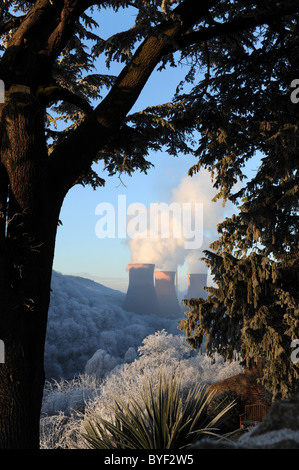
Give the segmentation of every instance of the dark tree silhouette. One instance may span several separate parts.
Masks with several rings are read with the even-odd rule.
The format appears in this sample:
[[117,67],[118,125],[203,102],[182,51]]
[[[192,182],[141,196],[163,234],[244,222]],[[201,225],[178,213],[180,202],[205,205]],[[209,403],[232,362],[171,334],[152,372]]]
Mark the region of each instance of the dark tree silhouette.
[[[207,341],[206,347],[209,355],[216,351],[231,360],[236,353],[240,353],[248,367],[258,363],[263,365],[263,384],[275,400],[289,397],[298,386],[299,364],[292,360],[292,341],[299,338],[299,225],[298,124],[299,110],[297,102],[299,48],[297,39],[299,31],[298,14],[272,24],[261,42],[248,53],[238,45],[234,53],[229,56],[221,51],[213,56],[214,64],[213,76],[208,87],[217,91],[217,96],[207,96],[200,102],[200,125],[201,140],[198,150],[200,164],[189,171],[198,171],[201,165],[215,172],[219,196],[239,204],[239,212],[221,223],[218,228],[219,237],[205,253],[205,259],[213,274],[216,286],[208,289],[209,293],[206,300],[196,299],[187,302],[190,309],[186,318],[180,322],[180,328],[186,331],[188,342],[195,347],[201,347],[204,337]],[[234,188],[236,181],[242,177],[242,167],[258,150],[262,156],[260,163],[247,183],[238,192]],[[187,115],[194,106],[194,99],[190,96],[185,104]]]
[[[209,76],[218,54],[233,56],[242,48],[245,62],[253,44],[257,43],[258,27],[264,24],[261,34],[265,41],[273,28],[283,35],[285,22],[292,25],[292,17],[297,15],[298,1],[257,1],[252,2],[220,0],[190,0],[174,1],[166,0],[132,1],[52,0],[23,1],[9,0],[0,3],[0,26],[1,42],[0,77],[6,85],[5,101],[0,108],[0,335],[5,344],[5,363],[0,365],[0,448],[37,448],[39,444],[39,420],[44,381],[43,357],[55,239],[61,205],[68,191],[76,184],[90,184],[95,188],[104,184],[103,178],[94,172],[91,165],[100,160],[104,161],[107,174],[148,170],[150,163],[146,159],[148,149],[166,148],[172,155],[193,151],[188,139],[190,130],[196,130],[204,92],[197,84],[197,71],[205,70]],[[199,93],[196,99],[197,107],[185,113],[183,100],[128,116],[154,68],[172,66],[185,61],[189,62],[186,81],[195,83]],[[116,16],[126,8],[132,8],[136,15],[135,26],[104,41],[99,35],[96,19],[104,8],[113,8]],[[116,77],[95,69],[94,65],[101,54],[107,54],[107,62],[117,60],[125,63],[122,72]],[[55,126],[63,117],[66,123],[64,129]],[[109,88],[106,96],[101,98],[103,87]]]

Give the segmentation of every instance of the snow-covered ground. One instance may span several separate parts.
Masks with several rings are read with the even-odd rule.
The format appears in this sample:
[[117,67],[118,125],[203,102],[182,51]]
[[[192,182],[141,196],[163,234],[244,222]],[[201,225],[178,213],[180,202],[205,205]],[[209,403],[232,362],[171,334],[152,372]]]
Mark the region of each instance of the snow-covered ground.
[[225,363],[220,356],[215,356],[212,360],[191,349],[186,342],[184,334],[177,328],[179,319],[183,318],[183,314],[177,319],[160,318],[154,314],[146,316],[124,311],[122,307],[125,295],[88,279],[63,275],[53,271],[52,288],[45,353],[45,366],[47,381],[45,389],[41,422],[41,448],[68,447],[73,439],[78,440],[81,423],[80,413],[87,411],[99,413],[103,417],[108,418],[107,411],[114,395],[124,401],[129,398],[138,398],[149,378],[154,385],[162,368],[167,375],[175,373],[181,377],[182,393],[194,385],[213,383],[243,371],[238,362]]

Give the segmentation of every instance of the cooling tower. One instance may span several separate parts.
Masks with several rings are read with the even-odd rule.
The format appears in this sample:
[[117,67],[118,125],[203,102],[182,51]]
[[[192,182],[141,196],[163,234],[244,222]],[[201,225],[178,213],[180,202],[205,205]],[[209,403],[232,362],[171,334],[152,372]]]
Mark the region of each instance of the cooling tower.
[[125,310],[141,314],[158,314],[158,306],[155,288],[154,285],[154,272],[155,264],[141,264],[128,264],[129,278],[129,284],[125,300],[124,307]]
[[181,312],[180,306],[178,300],[175,286],[176,272],[170,271],[155,271],[155,287],[158,303],[160,316],[167,317],[177,317]]
[[193,274],[188,274],[188,288],[187,292],[186,299],[197,298],[201,297],[201,298],[205,299],[207,296],[207,292],[201,289],[207,285],[207,274],[203,274],[195,273]]

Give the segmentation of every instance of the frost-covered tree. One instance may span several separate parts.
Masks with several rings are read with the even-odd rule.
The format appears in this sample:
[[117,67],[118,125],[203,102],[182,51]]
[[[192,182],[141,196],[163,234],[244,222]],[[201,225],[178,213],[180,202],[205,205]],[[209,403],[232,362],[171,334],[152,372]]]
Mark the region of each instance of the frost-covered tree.
[[[218,226],[219,237],[205,253],[206,261],[212,272],[216,285],[208,289],[209,294],[206,300],[195,299],[188,302],[187,318],[181,321],[180,328],[186,331],[188,342],[197,348],[206,336],[206,349],[208,353],[218,352],[228,359],[232,358],[237,350],[242,355],[247,366],[262,364],[263,372],[263,384],[276,400],[290,396],[298,386],[299,372],[298,362],[292,361],[292,340],[299,338],[299,227],[298,122],[299,112],[294,86],[297,82],[299,50],[298,46],[299,18],[297,14],[292,17],[275,22],[258,43],[250,42],[244,47],[234,38],[234,54],[229,55],[220,50],[211,53],[212,75],[208,83],[209,88],[200,104],[200,117],[198,127],[201,137],[198,149],[199,165],[191,169],[191,173],[203,166],[214,172],[219,196],[239,204],[239,212]],[[248,182],[240,190],[236,190],[235,184],[242,176],[242,167],[258,151],[261,157],[260,161]],[[186,112],[195,107],[195,97],[205,90],[202,82],[195,95],[187,97]]]
[[175,377],[180,383],[180,395],[183,403],[189,392],[199,386],[203,388],[207,386],[242,372],[242,368],[237,360],[229,362],[224,360],[218,353],[212,359],[193,350],[186,342],[184,335],[173,335],[161,330],[144,338],[143,343],[138,349],[138,356],[133,362],[119,365],[103,378],[102,371],[106,361],[105,355],[101,354],[93,368],[87,368],[85,374],[70,380],[66,380],[46,382],[42,408],[41,425],[41,448],[87,448],[82,438],[84,421],[93,416],[110,421],[113,419],[111,409],[116,399],[128,405],[132,400],[142,406],[144,399],[143,393],[146,386],[150,382],[156,394],[162,372],[170,382]]
[[[94,163],[104,162],[106,174],[133,173],[136,169],[146,172],[150,165],[147,156],[149,151],[164,148],[172,155],[194,151],[193,132],[197,127],[201,106],[208,99],[214,104],[215,94],[208,94],[207,86],[216,60],[237,57],[245,64],[259,41],[278,41],[275,35],[292,34],[292,20],[298,9],[298,1],[267,1],[193,0],[43,0],[29,1],[7,0],[0,3],[0,26],[1,44],[0,77],[6,86],[5,102],[0,105],[0,333],[5,345],[5,364],[0,364],[0,446],[6,448],[29,448],[38,446],[40,409],[44,382],[43,356],[55,239],[61,206],[68,191],[76,184],[91,184],[95,189],[104,184],[103,176],[96,173]],[[189,97],[194,106],[184,99],[129,115],[147,80],[156,68],[172,67],[186,65],[186,83],[196,85]],[[105,40],[101,36],[101,12],[108,7],[119,16],[131,7],[135,20],[130,29],[122,31]],[[113,60],[123,64],[123,69],[117,77],[99,65],[104,55],[107,67]],[[223,61],[222,77],[224,82],[229,81]],[[240,90],[244,85],[244,76],[239,76]],[[178,83],[180,91],[184,91],[184,85]],[[248,107],[248,99],[242,106]],[[206,74],[202,81],[200,73]],[[232,172],[227,171],[228,180]]]

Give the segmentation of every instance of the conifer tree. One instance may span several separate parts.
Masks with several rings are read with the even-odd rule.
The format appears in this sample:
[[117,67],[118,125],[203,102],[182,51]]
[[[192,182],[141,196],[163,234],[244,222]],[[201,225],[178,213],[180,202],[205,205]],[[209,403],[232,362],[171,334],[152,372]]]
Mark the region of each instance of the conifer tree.
[[[271,44],[277,42],[278,35],[293,35],[292,28],[298,13],[298,1],[270,1],[190,0],[5,0],[0,3],[0,78],[5,84],[5,102],[0,104],[0,337],[5,345],[5,363],[0,365],[0,448],[31,448],[39,446],[39,420],[44,381],[43,357],[56,233],[61,206],[69,190],[76,184],[90,185],[99,189],[109,175],[126,172],[130,174],[137,170],[146,172],[151,164],[148,155],[151,150],[164,149],[174,156],[193,152],[197,156],[195,130],[206,131],[199,124],[211,103],[210,117],[216,120],[214,104],[215,93],[208,93],[214,67],[219,67],[223,82],[230,82],[225,63],[242,56],[242,64],[247,63],[259,41],[264,42],[263,50],[265,63]],[[153,70],[182,65],[186,67],[186,82],[178,85],[178,95],[174,101],[129,115]],[[131,9],[132,27],[105,39],[101,37],[101,13],[108,8],[117,16]],[[118,76],[112,76],[108,69],[98,65],[103,56],[108,67],[114,60],[124,66]],[[227,164],[221,166],[220,176],[231,185],[234,175],[227,156]],[[104,162],[105,174],[98,174],[95,169],[98,161]],[[180,97],[192,83],[195,87],[185,98]],[[248,100],[239,104],[245,113],[248,107]],[[241,88],[247,77],[240,75],[238,79]],[[242,157],[236,157],[234,168],[242,161]],[[216,153],[211,152],[211,163]],[[221,131],[218,140],[224,139]]]
[[[209,80],[210,93],[202,104],[198,122],[201,138],[198,150],[199,164],[189,172],[198,172],[201,166],[211,169],[215,176],[215,184],[219,189],[219,197],[239,203],[238,212],[218,225],[219,237],[205,253],[205,261],[211,270],[215,283],[214,287],[209,287],[207,300],[193,299],[186,303],[189,307],[186,318],[180,322],[180,328],[187,332],[187,341],[194,347],[201,347],[204,337],[208,354],[218,352],[228,359],[241,352],[245,365],[249,367],[260,362],[263,366],[263,383],[274,399],[284,398],[292,394],[298,385],[299,373],[299,364],[292,360],[292,340],[299,338],[299,242],[298,199],[299,195],[298,154],[299,137],[298,124],[299,111],[294,86],[299,75],[298,66],[299,49],[298,42],[299,24],[298,17],[273,23],[264,38],[257,44],[248,44],[251,54],[236,41],[234,54],[230,56],[218,51],[217,55],[210,56],[213,63],[213,77]],[[261,157],[259,163],[251,178],[237,191],[235,184],[238,179],[242,179],[242,166],[258,152]]]

